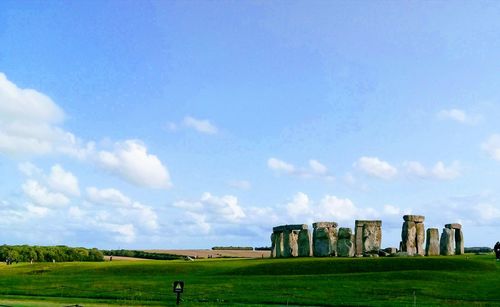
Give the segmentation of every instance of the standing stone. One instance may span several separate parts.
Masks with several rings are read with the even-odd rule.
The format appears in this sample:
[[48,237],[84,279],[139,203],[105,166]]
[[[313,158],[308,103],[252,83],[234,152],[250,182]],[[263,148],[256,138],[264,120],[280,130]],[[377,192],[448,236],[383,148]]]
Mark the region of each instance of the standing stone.
[[352,232],[353,231],[349,228],[340,227],[338,233],[337,252],[337,256],[342,257],[353,257],[355,252]]
[[440,254],[443,255],[454,255],[455,253],[455,229],[443,228],[443,231],[441,235],[440,244]]
[[382,235],[381,226],[382,222],[379,220],[355,220],[355,256],[361,256],[366,253],[377,253],[380,248]]
[[430,228],[428,229],[427,230],[426,251],[426,256],[436,256],[440,255],[440,249],[439,232],[437,228]]
[[272,258],[276,257],[276,244],[275,240],[276,234],[273,232],[271,235],[271,253],[270,257]]
[[415,224],[416,228],[416,253],[419,255],[424,256],[425,254],[424,246],[425,238],[425,229],[424,224],[419,222]]
[[333,222],[318,222],[313,224],[313,255],[319,257],[331,256],[335,256],[337,247],[337,223]]
[[287,258],[290,257],[297,257],[298,255],[298,230],[294,230],[288,229],[283,232],[284,242],[284,246],[283,257]]
[[283,257],[283,236],[283,232],[277,232],[279,233],[275,233],[275,240],[276,250],[275,257],[278,258]]
[[378,252],[381,246],[381,235],[382,237],[381,228],[381,224],[377,222],[372,222],[368,223],[365,223],[363,227],[363,253],[371,253]]
[[417,251],[416,244],[416,227],[415,222],[411,221],[406,221],[403,223],[402,232],[402,240],[400,248],[401,252],[405,252],[410,256],[411,256],[415,255]]
[[454,229],[455,233],[455,253],[456,255],[460,255],[464,254],[464,242],[463,233],[461,229],[461,228],[457,229]]
[[308,229],[303,229],[299,231],[298,240],[298,256],[301,257],[307,257],[311,256],[311,243],[310,234]]

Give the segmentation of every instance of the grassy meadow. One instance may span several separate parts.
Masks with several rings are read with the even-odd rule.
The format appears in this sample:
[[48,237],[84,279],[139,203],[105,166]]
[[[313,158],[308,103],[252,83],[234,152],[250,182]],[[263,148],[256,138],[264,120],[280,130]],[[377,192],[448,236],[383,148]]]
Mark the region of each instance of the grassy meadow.
[[336,306],[340,305],[355,306],[426,306],[439,305],[468,306],[472,305],[485,306],[500,305],[500,263],[495,262],[493,255],[469,255],[450,257],[373,258],[342,259],[338,258],[256,259],[208,259],[191,262],[178,260],[168,261],[119,261],[91,263],[87,262],[19,264],[10,266],[0,265],[0,306],[65,306],[78,304],[82,306],[104,306],[113,305],[136,306],[175,306],[175,296],[172,292],[172,281],[185,280],[185,291],[182,296],[181,306],[243,305]]

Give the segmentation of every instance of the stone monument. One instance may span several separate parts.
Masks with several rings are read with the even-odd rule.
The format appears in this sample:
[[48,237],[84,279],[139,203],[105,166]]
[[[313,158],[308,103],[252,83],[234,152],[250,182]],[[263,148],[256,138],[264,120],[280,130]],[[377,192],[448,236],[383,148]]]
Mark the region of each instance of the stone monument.
[[355,256],[361,256],[369,254],[377,254],[381,246],[382,233],[381,229],[382,221],[378,220],[355,220]]
[[336,255],[337,247],[337,223],[333,222],[317,222],[313,224],[313,255],[317,257],[334,256]]
[[404,222],[402,228],[402,240],[400,244],[400,252],[406,252],[409,256],[420,255],[424,256],[425,254],[424,246],[423,246],[425,239],[425,228],[423,223],[426,217],[419,215],[403,215]]

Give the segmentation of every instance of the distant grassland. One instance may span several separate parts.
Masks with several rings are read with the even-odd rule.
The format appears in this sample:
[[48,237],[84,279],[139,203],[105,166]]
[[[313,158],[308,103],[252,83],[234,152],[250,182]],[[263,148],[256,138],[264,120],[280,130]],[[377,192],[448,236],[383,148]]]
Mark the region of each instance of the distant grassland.
[[193,261],[162,261],[130,262],[126,261],[89,263],[85,262],[21,264],[10,266],[0,265],[0,304],[15,306],[60,306],[78,304],[85,306],[123,305],[128,306],[175,306],[175,296],[171,289],[173,280],[185,280],[182,306],[244,305],[264,306],[262,305],[365,306],[427,306],[449,305],[458,306],[485,306],[500,305],[500,264],[495,261],[493,255],[469,255],[452,257],[372,258],[343,259],[339,258],[257,259],[210,259]]

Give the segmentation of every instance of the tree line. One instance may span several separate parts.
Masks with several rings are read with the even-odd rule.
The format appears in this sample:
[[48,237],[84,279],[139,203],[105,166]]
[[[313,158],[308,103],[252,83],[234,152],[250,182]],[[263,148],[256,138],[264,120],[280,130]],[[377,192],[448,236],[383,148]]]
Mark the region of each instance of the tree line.
[[32,261],[37,262],[54,262],[52,261],[60,262],[83,261],[104,261],[103,254],[100,250],[95,248],[89,249],[81,247],[68,247],[63,245],[53,246],[39,246],[17,245],[2,245],[0,248],[0,261],[5,261],[8,259],[21,262],[28,262]]
[[164,253],[147,252],[143,251],[135,250],[127,250],[122,249],[118,250],[104,250],[102,251],[104,255],[109,256],[115,256],[130,257],[147,259],[162,260],[168,260],[183,259],[184,257],[182,256]]

